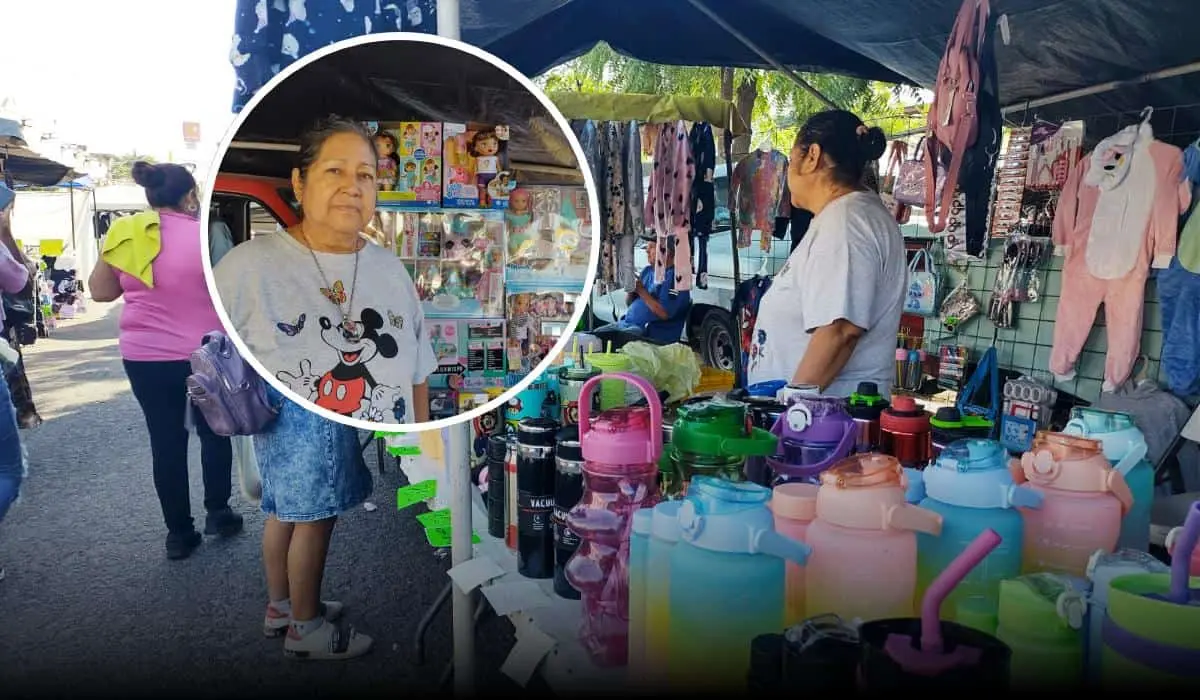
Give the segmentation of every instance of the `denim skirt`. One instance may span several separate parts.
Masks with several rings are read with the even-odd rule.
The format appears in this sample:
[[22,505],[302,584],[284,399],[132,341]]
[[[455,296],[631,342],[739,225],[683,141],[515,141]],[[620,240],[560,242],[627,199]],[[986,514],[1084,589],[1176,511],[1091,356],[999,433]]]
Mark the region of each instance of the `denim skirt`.
[[362,443],[363,433],[352,427],[324,419],[311,411],[290,401],[268,386],[270,401],[282,407],[277,420],[262,433],[254,436],[255,451],[262,480],[262,510],[285,522],[309,522],[331,518],[363,503],[373,490],[373,479],[364,461]]
[[22,455],[21,444],[15,409],[3,369],[0,369],[0,521],[2,521],[10,508],[17,499],[25,473],[25,467]]

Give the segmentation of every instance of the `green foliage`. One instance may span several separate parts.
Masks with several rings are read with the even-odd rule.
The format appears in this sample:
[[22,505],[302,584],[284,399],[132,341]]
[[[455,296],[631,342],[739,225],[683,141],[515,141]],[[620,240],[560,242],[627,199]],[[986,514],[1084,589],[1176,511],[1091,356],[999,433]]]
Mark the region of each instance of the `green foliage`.
[[132,182],[131,170],[133,163],[140,161],[144,161],[148,163],[157,163],[156,159],[151,156],[145,155],[140,155],[135,152],[115,157],[109,165],[109,179],[113,182]]
[[[589,93],[633,93],[696,96],[716,96],[721,94],[721,67],[670,66],[648,63],[619,54],[602,41],[581,57],[553,69],[535,80],[547,91],[573,91]],[[802,78],[840,107],[854,112],[870,124],[879,126],[890,134],[921,126],[926,106],[919,104],[919,93],[908,88],[830,74],[805,74]],[[828,108],[780,71],[734,69],[734,91],[749,78],[757,79],[758,89],[750,121],[756,146],[768,139],[775,147],[787,150],[794,138],[796,130],[808,116]]]

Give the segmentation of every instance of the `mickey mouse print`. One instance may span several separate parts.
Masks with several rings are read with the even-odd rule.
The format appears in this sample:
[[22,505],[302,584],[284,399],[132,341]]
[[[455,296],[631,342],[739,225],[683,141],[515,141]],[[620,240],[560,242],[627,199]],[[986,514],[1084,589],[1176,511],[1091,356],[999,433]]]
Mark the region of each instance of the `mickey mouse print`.
[[[248,346],[253,356],[293,392],[322,408],[354,419],[384,423],[413,423],[412,387],[425,382],[438,363],[423,327],[425,322],[415,287],[403,265],[388,250],[371,244],[361,248],[356,274],[353,255],[317,253],[321,271],[313,264],[312,253],[291,236],[281,231],[253,239],[234,248],[213,271],[220,299],[236,332]],[[287,274],[263,274],[264,269],[287,270]]]

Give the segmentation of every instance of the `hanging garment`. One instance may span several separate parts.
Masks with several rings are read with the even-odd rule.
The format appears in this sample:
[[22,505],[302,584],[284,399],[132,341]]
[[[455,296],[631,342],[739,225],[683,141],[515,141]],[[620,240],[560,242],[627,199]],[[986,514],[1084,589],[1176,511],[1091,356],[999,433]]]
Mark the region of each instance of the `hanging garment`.
[[129,274],[148,287],[154,287],[152,264],[161,250],[160,226],[159,213],[151,210],[115,220],[110,227],[101,255],[101,259],[115,269]]
[[643,180],[641,131],[637,123],[630,121],[623,126],[624,134],[623,146],[625,151],[623,180],[628,185],[625,192],[626,212],[627,219],[625,233],[634,236],[642,236],[645,230],[644,213],[645,205]]
[[1184,151],[1184,166],[1182,175],[1192,192],[1192,203],[1189,211],[1186,215],[1179,235],[1178,262],[1187,270],[1194,273],[1200,273],[1200,216],[1195,215],[1197,196],[1200,192],[1200,141],[1188,146]]
[[1127,128],[1098,144],[1092,155],[1084,159],[1064,187],[1053,224],[1053,242],[1065,250],[1061,292],[1049,368],[1061,380],[1073,379],[1075,363],[1088,337],[1100,304],[1104,303],[1108,346],[1105,374],[1105,389],[1122,385],[1129,377],[1139,351],[1145,286],[1150,267],[1166,268],[1175,252],[1177,218],[1190,202],[1190,190],[1179,181],[1183,155],[1177,147],[1154,140],[1148,121]]
[[733,311],[738,324],[739,342],[741,361],[739,369],[741,387],[746,385],[751,349],[754,344],[753,333],[757,319],[760,301],[771,284],[771,278],[756,275],[738,285],[733,301]]
[[652,227],[656,235],[659,254],[655,266],[655,282],[661,282],[664,278],[668,236],[675,239],[674,263],[676,276],[675,287],[678,292],[691,290],[693,279],[688,234],[690,230],[690,202],[692,185],[695,175],[695,167],[690,148],[687,129],[683,120],[661,125],[656,138],[655,157],[646,201],[645,218],[648,227]]
[[[599,129],[595,121],[589,120],[573,120],[570,124],[581,145],[587,163],[581,165],[589,168],[594,179],[597,192],[603,193],[604,189],[603,180],[603,160]],[[600,207],[602,220],[605,215],[605,199],[601,197]]]
[[777,150],[767,151],[759,149],[743,158],[735,168],[729,185],[734,190],[738,216],[738,248],[748,247],[752,241],[753,231],[757,230],[769,239],[771,233],[774,229],[774,220],[778,216],[786,179],[787,157]]
[[807,232],[813,218],[813,214],[806,210],[791,205],[790,187],[787,181],[785,164],[784,187],[780,204],[780,212],[775,221],[774,238],[782,240],[785,236],[790,235],[790,251],[794,251]]
[[[1170,448],[1172,442],[1190,418],[1192,412],[1182,400],[1167,392],[1150,379],[1135,383],[1131,382],[1123,384],[1114,391],[1102,393],[1096,402],[1096,407],[1103,410],[1126,413],[1133,416],[1135,424],[1143,433],[1147,446],[1146,460],[1156,465]],[[1185,440],[1178,454],[1178,458],[1185,483],[1185,490],[1191,491],[1200,487],[1200,450],[1196,443]]]
[[711,126],[707,123],[698,122],[692,127],[689,137],[689,142],[695,164],[695,175],[692,186],[691,199],[692,224],[689,242],[696,255],[695,273],[696,277],[696,286],[701,289],[707,288],[707,271],[708,265],[707,252],[709,236],[712,232],[715,210],[714,179],[716,164],[716,145]]
[[624,235],[627,221],[626,216],[626,182],[624,178],[625,166],[625,152],[622,146],[624,130],[619,122],[606,122],[601,127],[602,174],[604,186],[601,192],[606,204],[605,210],[604,236],[612,241]]
[[1156,277],[1156,285],[1161,308],[1163,335],[1161,358],[1161,365],[1169,390],[1180,396],[1191,396],[1200,395],[1200,274],[1193,273],[1184,267],[1179,259],[1174,259],[1167,269],[1160,271]]
[[232,43],[229,54],[236,75],[236,88],[233,111],[239,112],[256,92],[284,68],[301,57],[329,45],[366,34],[400,32],[437,34],[437,0],[393,0],[389,2],[306,2],[302,0],[237,0]]

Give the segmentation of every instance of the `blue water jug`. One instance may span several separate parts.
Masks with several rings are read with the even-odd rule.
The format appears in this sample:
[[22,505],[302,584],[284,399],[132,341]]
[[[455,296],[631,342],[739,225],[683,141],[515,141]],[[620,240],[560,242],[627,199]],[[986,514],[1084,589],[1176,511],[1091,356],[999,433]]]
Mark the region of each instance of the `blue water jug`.
[[648,661],[646,650],[647,608],[649,548],[653,514],[653,508],[643,508],[634,512],[630,539],[628,573],[629,581],[628,596],[629,650],[628,654],[630,679],[646,676],[645,667]]
[[1023,518],[1017,507],[1038,508],[1043,500],[1039,492],[1014,482],[1007,451],[998,441],[969,438],[955,441],[944,448],[935,462],[924,470],[921,484],[924,494],[918,505],[942,515],[943,523],[940,538],[918,532],[917,596],[919,600],[933,580],[983,531],[990,528],[1000,534],[1002,542],[950,592],[941,609],[944,618],[994,635],[996,628],[1000,581],[1018,576],[1021,570],[1021,547],[1023,539]]
[[785,537],[774,530],[773,516],[767,505],[772,491],[756,484],[705,477],[692,478],[687,495],[681,503],[678,516],[680,540],[670,553],[670,597],[668,667],[671,689],[676,692],[699,689],[709,692],[744,692],[750,661],[751,640],[760,635],[781,632],[785,623],[785,560],[804,564],[811,550],[804,544]]
[[1148,552],[1151,524],[1151,508],[1154,496],[1154,467],[1146,460],[1147,446],[1143,433],[1137,428],[1132,415],[1083,407],[1073,409],[1063,432],[1099,441],[1102,445],[1105,456],[1123,476],[1133,496],[1133,504],[1122,520],[1117,548]]

